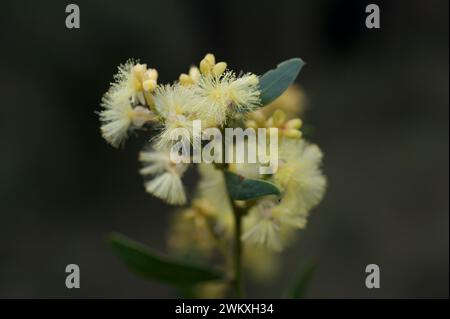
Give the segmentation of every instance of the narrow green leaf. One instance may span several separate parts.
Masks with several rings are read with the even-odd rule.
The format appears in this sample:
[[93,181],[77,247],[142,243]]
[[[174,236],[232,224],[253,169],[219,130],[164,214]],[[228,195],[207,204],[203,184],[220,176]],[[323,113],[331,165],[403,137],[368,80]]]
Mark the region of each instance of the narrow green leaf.
[[114,251],[127,266],[131,270],[137,274],[146,278],[151,279],[178,286],[194,285],[201,282],[217,280],[223,279],[224,275],[217,271],[206,268],[183,263],[178,261],[171,260],[165,257],[161,257],[154,253],[147,247],[120,234],[115,233],[109,237],[109,241]]
[[286,294],[286,298],[293,299],[299,299],[304,298],[306,292],[314,273],[316,269],[316,264],[311,262],[311,263],[307,264],[296,280],[293,285]]
[[234,173],[226,171],[225,176],[227,188],[230,196],[233,200],[248,200],[267,195],[280,195],[279,189],[273,184],[264,180],[248,179]]
[[299,58],[293,58],[279,64],[275,69],[270,70],[260,77],[260,81],[259,85],[261,92],[261,105],[267,105],[281,95],[295,80],[304,64],[305,64],[303,60]]

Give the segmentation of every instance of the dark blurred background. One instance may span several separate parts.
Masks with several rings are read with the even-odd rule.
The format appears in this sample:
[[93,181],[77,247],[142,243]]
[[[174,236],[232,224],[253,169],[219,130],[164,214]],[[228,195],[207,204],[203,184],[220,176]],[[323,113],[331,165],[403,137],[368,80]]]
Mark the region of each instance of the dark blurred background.
[[[312,214],[308,227],[283,256],[283,271],[275,280],[251,291],[253,297],[277,297],[305,261],[313,258],[320,263],[307,296],[314,298],[422,298],[449,297],[449,90],[448,1],[219,1],[130,1],[75,1],[81,8],[81,28],[69,30],[65,26],[67,1],[2,1],[0,13],[0,144],[0,297],[75,297],[174,297],[174,291],[162,285],[141,280],[128,272],[105,244],[105,235],[113,230],[122,232],[163,252],[171,208],[145,193],[138,170],[137,154],[146,141],[146,136],[131,139],[123,150],[113,149],[101,138],[96,110],[118,64],[133,56],[159,70],[161,83],[173,80],[210,51],[233,68],[261,74],[287,58],[299,56],[307,62],[298,79],[310,101],[305,120],[316,128],[313,138],[325,152],[325,170],[330,182],[325,201]],[[81,289],[68,290],[65,286],[65,265],[75,263],[81,267]],[[365,286],[365,265],[377,263],[381,269],[381,289],[368,290]],[[381,29],[365,29],[365,5],[379,3],[381,11]]]

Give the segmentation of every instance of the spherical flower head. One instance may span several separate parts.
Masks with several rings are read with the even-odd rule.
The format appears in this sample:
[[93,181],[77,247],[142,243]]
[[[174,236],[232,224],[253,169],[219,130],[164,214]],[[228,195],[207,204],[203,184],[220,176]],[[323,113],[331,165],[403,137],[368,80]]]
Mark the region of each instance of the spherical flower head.
[[147,69],[146,65],[137,63],[132,60],[128,60],[125,64],[121,64],[118,68],[118,72],[114,77],[115,81],[103,96],[101,106],[103,110],[99,113],[102,124],[101,129],[102,135],[109,143],[115,147],[120,146],[128,136],[130,131],[143,127],[146,123],[154,120],[156,116],[147,108],[144,94],[145,88],[149,88],[156,85],[157,73],[155,69]]
[[101,129],[102,135],[105,140],[115,147],[120,146],[127,137],[129,128],[131,123],[131,116],[133,109],[130,103],[127,99],[115,100],[112,99],[110,94],[107,94],[103,97],[101,106],[104,108],[100,113],[100,120],[102,124]]
[[256,108],[260,106],[260,92],[258,88],[259,79],[256,75],[251,73],[248,73],[240,77],[230,83],[228,90],[228,95],[232,102],[235,109],[239,112],[243,113],[252,111]]
[[118,72],[114,77],[115,81],[110,88],[110,92],[114,97],[114,99],[130,99],[133,104],[138,103],[144,105],[146,104],[144,92],[152,92],[155,88],[156,90],[158,74],[155,69],[147,69],[147,65],[138,63],[131,59],[118,67]]
[[144,165],[140,172],[143,176],[152,175],[154,179],[145,182],[146,191],[159,198],[164,200],[170,204],[177,205],[182,205],[186,203],[186,197],[181,178],[188,167],[188,165],[183,163],[175,163],[170,159],[170,149],[158,149],[154,147],[152,150],[144,151],[139,154],[139,159]]
[[220,76],[208,75],[202,77],[194,88],[195,95],[199,97],[198,103],[195,109],[198,113],[200,118],[208,122],[216,123],[215,125],[220,126],[224,124],[228,117],[240,113],[248,112],[257,108],[260,104],[260,92],[258,89],[258,77],[253,74],[247,74],[242,77],[236,78],[233,72],[227,71]]
[[[160,86],[155,90],[154,101],[156,110],[163,120],[163,128],[161,133],[158,138],[158,147],[166,147],[176,142],[179,133],[183,133],[187,135],[181,137],[186,141],[191,141],[193,122],[196,118],[193,112],[194,106],[196,99],[192,91],[184,86],[177,84],[172,85]],[[181,128],[186,130],[175,130]]]
[[296,199],[298,207],[302,210],[308,211],[319,203],[322,199],[324,195],[327,183],[326,179],[321,170],[323,154],[317,145],[311,144],[302,139],[298,140],[292,139],[282,138],[279,148],[279,162],[278,169],[274,176],[275,183],[285,192]]
[[259,200],[257,204],[250,209],[249,214],[244,221],[244,232],[241,239],[250,243],[265,247],[270,250],[281,251],[287,243],[293,230],[296,229],[304,228],[306,224],[306,214],[300,212],[294,205],[293,197],[283,197],[281,200],[274,196],[268,196]]
[[101,123],[102,123],[101,128],[102,135],[108,143],[115,147],[121,146],[128,136],[130,131],[134,129],[140,128],[146,123],[153,120],[154,116],[148,108],[144,107],[137,107],[133,108],[128,98],[121,97],[119,98],[115,95],[109,92],[104,95],[101,105],[103,109],[99,114]]

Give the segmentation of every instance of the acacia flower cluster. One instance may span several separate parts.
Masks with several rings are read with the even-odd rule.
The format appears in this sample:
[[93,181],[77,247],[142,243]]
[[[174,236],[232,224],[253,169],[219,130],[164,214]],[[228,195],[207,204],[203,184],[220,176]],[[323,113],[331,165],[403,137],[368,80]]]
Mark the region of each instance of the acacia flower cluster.
[[[145,190],[170,204],[183,205],[189,202],[190,206],[177,210],[169,234],[169,245],[174,253],[182,255],[193,250],[206,257],[210,256],[216,251],[221,251],[225,256],[237,233],[244,246],[243,253],[244,265],[251,268],[255,274],[268,274],[275,268],[273,260],[274,252],[281,251],[295,236],[297,230],[306,227],[308,213],[322,200],[327,182],[322,170],[322,152],[316,145],[306,141],[301,132],[302,122],[299,116],[303,109],[303,94],[297,86],[291,85],[283,94],[268,105],[263,105],[260,78],[256,74],[231,71],[226,62],[217,62],[214,54],[206,54],[197,67],[192,65],[187,73],[182,73],[177,81],[169,84],[158,84],[158,71],[132,60],[120,66],[108,91],[103,96],[100,115],[102,137],[114,147],[120,147],[133,131],[151,128],[157,131],[139,155],[142,166],[140,172],[144,177]],[[174,162],[169,151],[179,137],[179,128],[183,128],[184,138],[191,141],[193,133],[193,122],[200,119],[203,129],[216,128],[221,131],[229,127],[248,129],[273,128],[278,129],[277,156],[277,170],[271,175],[261,175],[258,169],[260,163],[226,163],[196,164],[200,179],[194,194],[187,194],[181,178],[192,165],[185,162]],[[244,179],[260,180],[275,186],[280,193],[266,195],[250,200],[236,200],[230,197],[225,172],[230,172]],[[236,210],[243,223],[236,224]],[[239,148],[236,142],[232,147]]]
[[180,179],[185,171],[184,165],[176,165],[170,162],[168,155],[168,149],[177,138],[176,134],[178,128],[185,128],[189,135],[184,138],[188,139],[192,138],[192,126],[194,120],[201,120],[204,128],[213,127],[223,127],[226,122],[240,114],[246,113],[253,110],[259,106],[258,76],[248,73],[238,77],[233,71],[227,70],[227,65],[224,61],[216,63],[214,55],[208,53],[200,63],[199,68],[192,66],[188,74],[181,74],[178,81],[172,84],[162,85],[157,84],[158,73],[156,69],[148,68],[146,64],[141,64],[130,60],[120,66],[114,82],[103,98],[101,105],[103,109],[100,114],[102,136],[113,146],[117,147],[123,144],[130,132],[143,127],[148,124],[152,125],[159,130],[159,135],[152,139],[152,147],[148,150],[141,153],[140,158],[145,166],[140,173],[144,175],[153,175],[155,179],[146,183],[146,190],[171,204],[184,204],[186,200],[185,192]]

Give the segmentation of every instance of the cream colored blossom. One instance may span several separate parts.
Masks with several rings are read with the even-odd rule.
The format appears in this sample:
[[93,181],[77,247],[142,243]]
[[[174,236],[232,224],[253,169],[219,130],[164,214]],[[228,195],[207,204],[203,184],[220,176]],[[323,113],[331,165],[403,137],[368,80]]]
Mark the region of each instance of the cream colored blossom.
[[157,84],[158,72],[154,69],[147,69],[147,65],[137,63],[133,60],[128,60],[125,64],[121,64],[118,68],[118,72],[114,77],[115,81],[111,86],[109,91],[112,99],[119,100],[130,99],[132,103],[146,105],[145,92],[151,92],[156,88]]
[[327,182],[321,168],[323,155],[321,151],[317,145],[309,143],[302,139],[296,140],[283,138],[280,145],[279,152],[279,162],[278,169],[273,178],[275,182],[283,191],[296,198],[298,208],[308,211],[319,203],[322,199],[326,188]]
[[[276,184],[281,189],[281,198],[270,196],[258,199],[244,220],[245,230],[242,239],[256,245],[263,246],[276,251],[282,250],[295,230],[305,228],[309,211],[320,202],[324,194],[326,186],[326,180],[321,170],[322,160],[322,153],[318,147],[303,140],[293,139],[283,137],[279,145],[278,156],[278,170],[268,179]],[[256,174],[256,164],[246,163],[242,164],[234,164],[230,167],[232,171],[248,178],[263,178]]]
[[[247,145],[253,143],[247,135],[247,140],[232,142],[233,154],[243,151],[246,162],[240,163],[242,153],[231,163],[210,164],[202,163],[197,166],[200,179],[189,207],[177,210],[169,235],[169,247],[178,255],[194,254],[214,260],[219,257],[224,263],[224,271],[231,280],[236,273],[228,269],[233,263],[229,250],[236,238],[235,221],[242,217],[242,233],[240,237],[243,247],[242,258],[245,268],[265,279],[277,269],[277,253],[290,243],[299,229],[305,229],[310,211],[322,200],[328,183],[321,169],[323,155],[318,147],[304,140],[301,135],[302,121],[298,117],[303,109],[304,95],[298,87],[292,86],[273,102],[265,107],[261,106],[259,79],[255,74],[249,73],[237,76],[224,61],[218,61],[213,54],[207,53],[197,66],[191,66],[188,73],[181,74],[176,82],[164,85],[158,84],[158,71],[143,64],[130,60],[120,66],[114,82],[102,99],[100,116],[102,136],[111,144],[117,147],[135,130],[140,129],[151,123],[159,134],[153,137],[151,148],[140,153],[138,158],[142,163],[141,173],[145,178],[145,190],[170,204],[183,205],[188,202],[182,179],[193,156],[178,154],[186,157],[186,161],[176,161],[171,158],[171,148],[180,138],[191,141],[193,136],[198,137],[194,121],[201,120],[201,129],[211,128],[215,136],[226,128],[277,128],[279,133],[275,148],[265,148],[269,143],[267,138],[260,144],[258,139],[259,151]],[[261,196],[247,201],[233,201],[229,196],[224,175],[225,169],[248,178],[265,180],[276,185],[280,191],[280,195]],[[226,293],[228,281],[217,285],[204,285],[196,292],[210,296],[222,296]],[[260,167],[269,165],[276,168],[273,174],[261,174]],[[226,156],[232,154],[229,148],[220,148],[219,154]],[[277,159],[266,153],[276,150]],[[220,257],[214,254],[215,250],[220,250]],[[224,137],[228,143],[231,137]],[[270,161],[261,163],[270,157]]]
[[154,121],[155,117],[148,107],[147,99],[151,99],[151,93],[156,87],[156,81],[159,73],[154,69],[147,69],[147,65],[137,63],[132,60],[128,60],[125,64],[118,66],[118,72],[114,77],[115,81],[104,95],[101,102],[102,111],[99,113],[102,124],[101,129],[103,137],[112,145],[116,147],[122,144],[129,134],[131,130],[142,127],[148,122]]
[[102,135],[112,146],[117,147],[121,145],[128,136],[130,131],[134,129],[140,128],[146,123],[154,120],[154,114],[146,107],[135,107],[133,108],[129,100],[124,98],[118,99],[113,97],[110,93],[106,93],[102,100],[102,104],[101,105],[103,109],[99,114],[101,123],[102,123],[101,128]]
[[[161,147],[170,145],[177,141],[178,133],[183,132],[188,134],[182,138],[191,142],[193,122],[196,118],[196,116],[193,111],[197,100],[193,93],[193,91],[183,86],[177,84],[171,85],[161,86],[156,89],[154,96],[154,102],[156,110],[163,121],[163,128],[158,138],[158,146]],[[179,128],[187,129],[185,130],[175,130]]]
[[294,198],[290,197],[282,198],[280,202],[276,196],[268,196],[259,200],[257,204],[250,209],[249,214],[244,220],[244,232],[242,236],[242,240],[280,252],[286,243],[286,235],[290,233],[295,228],[300,229],[305,227],[306,223],[306,213],[298,210],[295,206]]
[[218,126],[222,126],[226,121],[229,116],[249,112],[253,110],[260,105],[260,93],[258,89],[258,76],[249,73],[238,78],[231,71],[227,71],[219,76],[202,76],[194,89],[195,94],[199,99],[195,109],[201,119],[213,123]]
[[181,205],[186,203],[186,197],[184,187],[182,183],[181,178],[189,166],[183,163],[174,163],[170,157],[170,149],[154,149],[152,150],[144,151],[139,154],[139,159],[143,164],[143,168],[139,171],[143,176],[152,175],[153,178],[146,182],[145,185],[146,191],[159,198],[164,200],[170,204],[177,205]]

